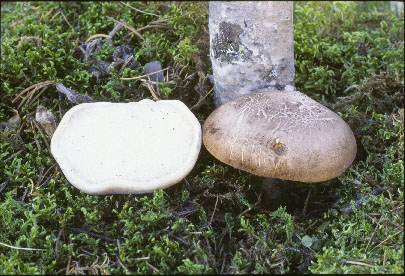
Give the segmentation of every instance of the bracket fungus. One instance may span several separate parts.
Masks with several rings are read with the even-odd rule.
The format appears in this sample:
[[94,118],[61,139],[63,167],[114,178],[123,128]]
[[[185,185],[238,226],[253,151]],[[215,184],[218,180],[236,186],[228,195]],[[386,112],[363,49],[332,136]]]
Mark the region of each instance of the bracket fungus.
[[192,169],[197,159],[201,145],[201,126],[195,116],[180,100],[162,100],[157,102],[145,99],[138,102],[124,103],[112,103],[104,102],[79,104],[68,111],[62,119],[51,140],[51,152],[69,182],[77,188],[89,194],[111,194],[146,193],[168,187],[182,180]]
[[208,151],[219,160],[233,167],[261,176],[303,182],[320,182],[334,178],[346,170],[354,160],[357,150],[355,138],[350,128],[337,114],[298,91],[292,92],[270,92],[256,93],[242,96],[227,103],[214,110],[206,120],[203,129],[203,142]]

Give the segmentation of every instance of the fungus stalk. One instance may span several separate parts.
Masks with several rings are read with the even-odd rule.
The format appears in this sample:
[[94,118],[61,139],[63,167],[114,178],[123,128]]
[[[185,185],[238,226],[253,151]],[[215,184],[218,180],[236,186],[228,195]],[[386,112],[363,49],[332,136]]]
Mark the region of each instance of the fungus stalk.
[[237,2],[215,1],[209,3],[210,56],[213,70],[213,81],[215,85],[215,105],[219,106],[242,95],[265,91],[294,91],[294,55],[293,32],[293,1],[255,1]]

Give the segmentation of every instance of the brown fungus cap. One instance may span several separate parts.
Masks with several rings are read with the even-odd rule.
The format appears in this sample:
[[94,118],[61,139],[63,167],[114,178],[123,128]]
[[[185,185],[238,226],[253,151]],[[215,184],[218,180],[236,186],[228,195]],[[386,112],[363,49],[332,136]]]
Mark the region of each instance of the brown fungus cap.
[[300,92],[263,92],[242,96],[219,107],[206,119],[203,130],[203,142],[208,151],[219,160],[233,167],[261,176],[304,182],[319,182],[331,179],[339,175],[347,169],[355,158],[357,149],[355,138],[349,126],[335,113]]

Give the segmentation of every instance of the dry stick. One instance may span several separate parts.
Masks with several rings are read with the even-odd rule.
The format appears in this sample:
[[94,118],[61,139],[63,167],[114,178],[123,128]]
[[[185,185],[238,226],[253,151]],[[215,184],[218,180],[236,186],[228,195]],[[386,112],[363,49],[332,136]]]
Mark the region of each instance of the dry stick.
[[39,176],[36,184],[37,186],[40,185],[41,182],[43,177],[44,167],[41,167]]
[[52,8],[43,16],[45,17],[49,16],[53,11],[53,8]]
[[96,34],[91,36],[84,42],[87,42],[91,40],[99,37],[103,37],[109,39],[113,38],[109,35],[101,34]]
[[152,13],[145,12],[141,10],[135,8],[128,5],[123,2],[120,1],[119,3],[124,5],[128,7],[141,13],[150,15],[159,17],[160,16]]
[[402,231],[399,231],[391,236],[392,237],[389,237],[384,240],[372,249],[370,250],[372,251],[376,248],[378,247],[387,241],[391,238],[392,238],[402,232],[404,230],[400,230]]
[[[43,132],[42,130],[37,123],[34,120],[32,121],[39,131],[46,145],[49,152],[51,152],[49,144],[46,138],[47,137]],[[50,136],[49,139],[51,138]]]
[[57,259],[59,256],[58,250],[59,244],[60,239],[64,229],[63,228],[61,229],[60,230],[58,234],[55,246],[55,255]]
[[381,216],[376,226],[374,231],[371,236],[366,247],[365,252],[366,254],[367,252],[367,251],[372,239],[373,239],[375,234],[376,234],[378,227],[382,219],[385,215],[381,215]]
[[59,10],[50,20],[49,22],[52,22],[56,16],[61,12]]
[[47,169],[45,173],[42,177],[42,178],[37,181],[39,181],[38,186],[38,188],[40,188],[47,182],[42,183],[42,180],[46,178],[45,177],[51,169],[55,167],[57,163],[52,164],[49,168],[50,169]]
[[132,54],[128,59],[127,57],[127,59],[121,67],[118,75],[122,75],[121,74],[129,62],[132,60],[133,56]]
[[40,151],[41,153],[41,147],[38,141],[37,136],[38,135],[36,131],[35,132],[35,127],[33,125],[34,121],[32,119],[31,124],[31,126],[34,133],[34,139],[39,153]]
[[116,25],[113,29],[108,35],[112,38],[112,37],[124,26],[120,23]]
[[151,258],[149,257],[141,257],[137,258],[130,258],[130,260],[138,261],[143,260],[148,260]]
[[12,159],[17,155],[23,151],[21,150],[18,151],[6,159],[5,158],[5,162],[6,162]]
[[214,86],[202,99],[190,108],[190,110],[194,110],[192,109],[199,107],[201,104],[205,99],[214,89]]
[[129,78],[119,78],[122,80],[134,80],[146,77],[148,77],[153,74],[164,71],[164,70],[168,70],[169,68],[168,66],[167,68],[153,72],[150,73],[145,75],[135,77]]
[[125,23],[126,22],[121,22],[111,17],[107,16],[106,17],[112,20],[117,23],[121,24],[125,27],[131,31],[140,38],[144,41],[145,40],[141,34],[131,26]]
[[375,268],[375,266],[373,265],[368,264],[361,262],[356,261],[352,261],[348,260],[350,261],[344,261],[344,263],[353,264],[365,266],[373,268]]
[[14,249],[21,250],[36,251],[47,251],[46,249],[42,249],[28,248],[17,247],[13,246],[0,242],[0,246],[1,245]]
[[70,23],[69,23],[62,10],[60,10],[62,16],[66,23],[74,30],[74,29]]
[[156,94],[153,87],[150,83],[150,79],[149,81],[143,80],[141,78],[141,81],[145,82],[148,89],[151,93],[153,98],[157,101],[159,101],[160,100]]
[[217,194],[216,202],[214,206],[214,209],[210,220],[209,225],[211,225],[213,219],[216,209],[216,208],[218,201],[218,196]]
[[121,261],[119,256],[117,255],[119,254],[116,254],[116,258],[118,263],[127,271],[129,271],[127,267],[125,266],[124,265]]
[[170,27],[166,25],[159,24],[157,25],[149,25],[136,29],[138,32],[145,29],[152,28],[170,28]]
[[166,19],[162,19],[155,21],[151,21],[153,22],[148,23],[149,25],[159,23],[168,21],[172,19],[173,18],[164,18]]
[[155,272],[160,273],[159,269],[158,269],[152,265],[147,262],[146,261],[146,265],[155,271]]
[[68,275],[70,265],[71,261],[71,256],[69,256],[68,262],[66,268],[65,274]]

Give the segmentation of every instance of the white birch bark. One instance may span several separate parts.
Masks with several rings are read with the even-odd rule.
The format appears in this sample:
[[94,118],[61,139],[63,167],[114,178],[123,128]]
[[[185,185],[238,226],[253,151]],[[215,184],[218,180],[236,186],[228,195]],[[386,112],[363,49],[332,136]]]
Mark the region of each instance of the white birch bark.
[[213,80],[215,84],[215,104],[219,106],[231,100],[243,95],[255,92],[270,91],[295,91],[294,76],[294,54],[293,31],[293,1],[258,1],[228,2],[216,1],[209,3],[210,56],[213,70]]

